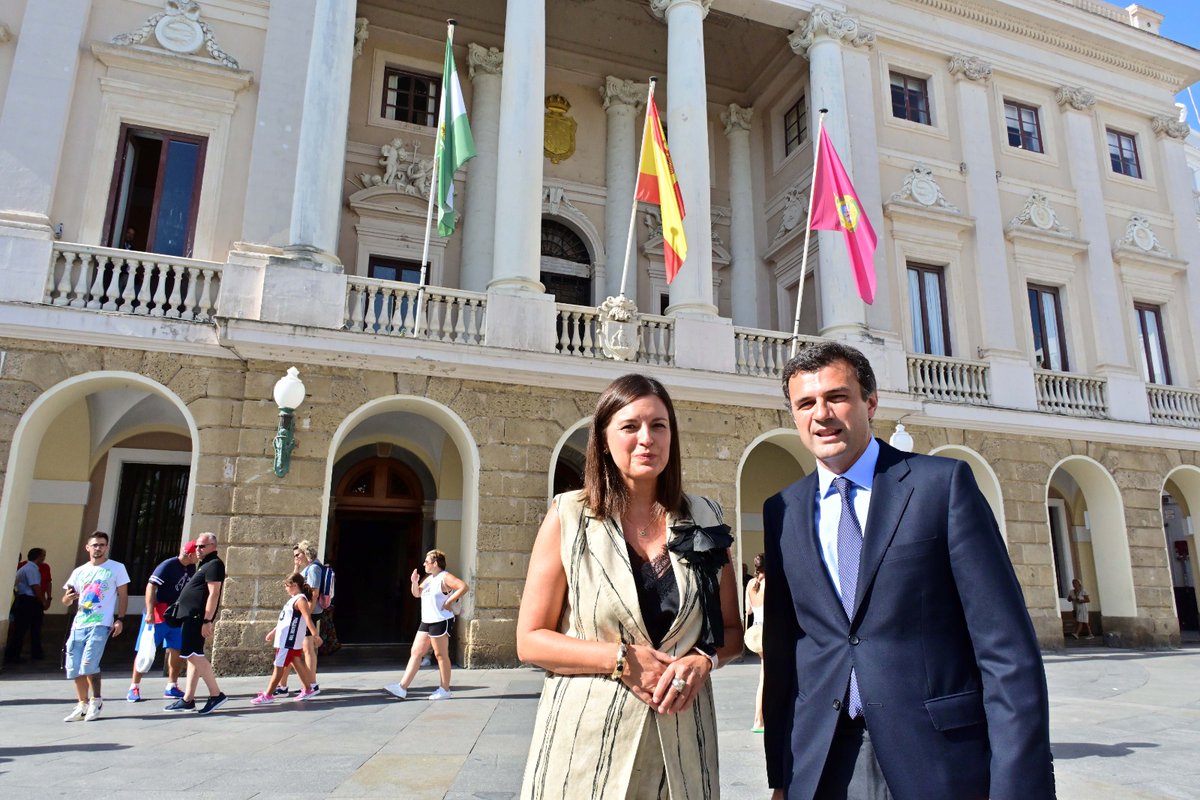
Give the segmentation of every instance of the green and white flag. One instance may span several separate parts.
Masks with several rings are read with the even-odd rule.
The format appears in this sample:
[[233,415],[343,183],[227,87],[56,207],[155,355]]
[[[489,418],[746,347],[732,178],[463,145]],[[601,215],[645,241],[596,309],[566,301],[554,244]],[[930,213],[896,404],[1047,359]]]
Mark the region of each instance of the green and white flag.
[[438,137],[435,153],[438,177],[436,201],[438,212],[438,231],[441,236],[448,237],[453,233],[459,216],[455,206],[454,174],[467,161],[476,155],[475,147],[469,125],[464,101],[452,49],[452,40],[448,37],[445,55]]

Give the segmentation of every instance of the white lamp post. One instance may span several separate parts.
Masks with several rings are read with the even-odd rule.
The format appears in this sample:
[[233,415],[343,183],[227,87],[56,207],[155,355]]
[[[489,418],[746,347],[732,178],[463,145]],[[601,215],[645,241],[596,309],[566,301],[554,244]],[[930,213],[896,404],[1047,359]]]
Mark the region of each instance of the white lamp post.
[[294,412],[305,400],[305,387],[298,375],[298,369],[293,366],[287,370],[287,374],[276,382],[273,391],[273,398],[279,408],[279,423],[274,442],[275,455],[274,464],[274,472],[279,478],[287,475],[290,465],[290,456],[296,445],[294,437]]
[[889,444],[898,449],[907,452],[912,452],[914,445],[914,441],[912,437],[906,430],[902,423],[897,422],[895,430],[889,439]]

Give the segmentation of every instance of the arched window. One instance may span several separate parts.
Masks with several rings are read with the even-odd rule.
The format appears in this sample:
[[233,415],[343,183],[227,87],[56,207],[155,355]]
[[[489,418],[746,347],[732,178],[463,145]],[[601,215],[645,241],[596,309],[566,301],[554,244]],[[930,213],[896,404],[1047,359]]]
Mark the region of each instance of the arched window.
[[541,262],[540,279],[548,292],[554,295],[557,302],[579,305],[592,305],[591,279],[592,275],[591,256],[583,239],[568,226],[551,219],[543,219],[541,231]]

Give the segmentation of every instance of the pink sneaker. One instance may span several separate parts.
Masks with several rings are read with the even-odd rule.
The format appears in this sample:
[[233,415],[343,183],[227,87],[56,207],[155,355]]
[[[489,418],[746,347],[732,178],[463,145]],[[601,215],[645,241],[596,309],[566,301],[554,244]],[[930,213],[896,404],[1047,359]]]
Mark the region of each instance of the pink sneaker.
[[266,692],[261,692],[250,701],[254,705],[258,705],[271,704],[275,702],[274,697]]
[[297,701],[302,701],[310,699],[320,694],[320,690],[319,686],[314,686],[310,688],[302,689],[299,693],[296,698]]

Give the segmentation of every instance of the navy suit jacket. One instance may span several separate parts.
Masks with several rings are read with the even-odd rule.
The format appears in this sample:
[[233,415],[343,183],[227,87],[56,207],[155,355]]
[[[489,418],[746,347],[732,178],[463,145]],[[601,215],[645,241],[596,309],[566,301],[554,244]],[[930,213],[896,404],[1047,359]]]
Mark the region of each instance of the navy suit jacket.
[[766,755],[770,787],[784,789],[787,800],[810,800],[817,789],[853,665],[856,672],[869,733],[890,791],[897,800],[1043,800],[1054,797],[1045,674],[1033,626],[997,524],[966,463],[957,460],[904,453],[881,442],[862,550],[855,611],[848,620],[819,551],[814,519],[817,474],[812,473],[766,501],[764,515],[767,584],[764,627]]

